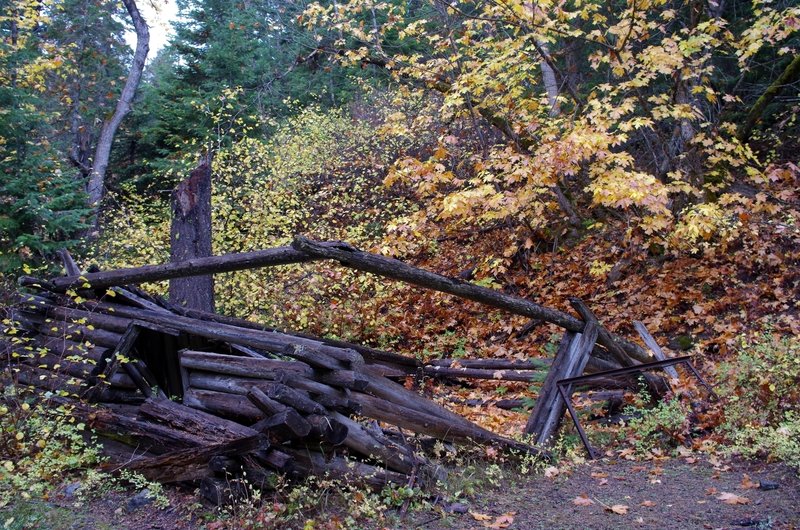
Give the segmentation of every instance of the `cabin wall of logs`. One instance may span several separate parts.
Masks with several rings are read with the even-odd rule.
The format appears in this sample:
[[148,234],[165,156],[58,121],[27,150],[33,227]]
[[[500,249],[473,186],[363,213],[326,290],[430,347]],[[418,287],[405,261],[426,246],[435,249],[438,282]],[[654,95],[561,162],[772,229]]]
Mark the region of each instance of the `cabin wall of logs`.
[[[654,360],[642,347],[609,333],[579,299],[570,300],[580,318],[535,304],[531,301],[415,268],[402,262],[359,250],[343,242],[325,243],[298,237],[290,247],[103,272],[81,272],[66,252],[62,256],[67,275],[48,279],[21,277],[19,302],[9,310],[12,324],[3,327],[4,382],[34,387],[55,403],[71,403],[74,413],[105,438],[108,453],[115,457],[109,466],[124,466],[160,482],[198,481],[205,496],[218,503],[231,496],[232,477],[245,475],[262,488],[274,483],[277,472],[295,478],[330,473],[377,487],[390,483],[427,485],[442,473],[419,449],[436,442],[492,444],[505,449],[546,456],[546,448],[565,412],[555,390],[556,380]],[[555,359],[520,362],[490,359],[438,360],[425,364],[418,359],[355,344],[284,332],[243,320],[176,306],[136,288],[139,283],[325,259],[334,260],[345,266],[473,300],[532,318],[529,327],[552,322],[566,331]],[[526,429],[536,443],[529,445],[494,434],[398,383],[411,374],[453,379],[545,380]],[[663,380],[652,376],[648,383],[655,393],[663,388]],[[604,383],[622,387],[636,383],[622,379]]]

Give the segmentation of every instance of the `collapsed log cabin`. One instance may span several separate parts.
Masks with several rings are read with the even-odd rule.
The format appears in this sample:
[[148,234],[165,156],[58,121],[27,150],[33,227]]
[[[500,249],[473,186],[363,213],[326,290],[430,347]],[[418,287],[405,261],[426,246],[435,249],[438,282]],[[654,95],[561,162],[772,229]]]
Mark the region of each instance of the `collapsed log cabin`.
[[[46,280],[24,277],[19,280],[24,289],[2,339],[7,363],[4,379],[37,388],[58,403],[70,403],[73,413],[109,440],[116,440],[117,463],[161,482],[201,481],[201,490],[210,498],[221,502],[231,475],[243,474],[265,488],[279,472],[295,477],[332,473],[375,485],[431,482],[438,469],[415,449],[410,435],[458,443],[494,444],[504,448],[543,455],[565,411],[554,388],[557,380],[581,374],[629,366],[652,359],[641,347],[607,332],[581,300],[570,300],[581,319],[514,296],[415,268],[402,262],[358,250],[344,242],[322,243],[299,237],[288,247],[112,271],[82,273],[66,252],[62,255],[67,275]],[[565,328],[564,338],[554,361],[440,360],[425,365],[418,359],[355,344],[279,331],[247,321],[174,305],[134,287],[139,283],[323,259],[334,260],[345,266],[455,295]],[[547,374],[526,430],[535,437],[536,448],[488,431],[396,382],[396,378],[419,374],[440,377],[531,381]],[[664,381],[651,376],[650,385],[657,392]]]

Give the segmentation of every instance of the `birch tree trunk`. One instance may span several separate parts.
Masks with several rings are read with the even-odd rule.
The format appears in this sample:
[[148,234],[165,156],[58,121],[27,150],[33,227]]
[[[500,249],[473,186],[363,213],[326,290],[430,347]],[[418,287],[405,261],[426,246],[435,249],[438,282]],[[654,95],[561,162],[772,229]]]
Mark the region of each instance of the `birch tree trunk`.
[[90,206],[98,207],[105,191],[105,179],[109,161],[111,148],[116,131],[124,118],[131,110],[132,102],[141,79],[149,48],[149,29],[138,9],[135,0],[122,0],[131,18],[136,32],[137,42],[130,71],[114,112],[110,118],[104,122],[95,151],[92,167],[87,186],[88,201]]
[[[558,99],[559,87],[555,72],[548,62],[544,58],[541,62],[541,67],[543,82],[546,92],[550,109],[549,113],[551,117],[559,116],[560,112],[560,107]],[[549,50],[545,41],[537,41],[538,46],[549,56]]]

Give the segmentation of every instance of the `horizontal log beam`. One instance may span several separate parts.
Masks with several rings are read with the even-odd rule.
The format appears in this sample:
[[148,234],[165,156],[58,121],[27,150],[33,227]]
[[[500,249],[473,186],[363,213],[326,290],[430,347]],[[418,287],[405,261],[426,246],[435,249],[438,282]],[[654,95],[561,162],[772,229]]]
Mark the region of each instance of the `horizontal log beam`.
[[227,272],[262,267],[306,262],[316,260],[311,256],[288,247],[278,247],[258,251],[200,258],[157,265],[120,269],[104,272],[87,273],[54,278],[48,284],[58,292],[88,284],[93,290],[124,285]]

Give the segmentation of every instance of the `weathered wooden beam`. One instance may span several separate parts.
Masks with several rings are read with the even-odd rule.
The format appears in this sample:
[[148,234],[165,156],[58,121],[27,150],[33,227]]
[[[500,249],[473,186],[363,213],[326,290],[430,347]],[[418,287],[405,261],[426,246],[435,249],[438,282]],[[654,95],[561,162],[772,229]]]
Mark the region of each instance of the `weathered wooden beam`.
[[323,477],[332,476],[345,480],[349,483],[361,483],[377,489],[384,487],[388,484],[407,485],[409,481],[409,475],[392,471],[384,468],[338,457],[327,458],[323,454],[307,450],[291,449],[286,449],[293,459],[295,467],[300,468],[305,474]]
[[525,432],[536,436],[537,445],[545,446],[552,443],[554,435],[558,428],[566,408],[558,392],[557,381],[565,378],[582,375],[588,361],[590,353],[597,339],[599,330],[595,322],[589,321],[586,326],[583,333],[575,333],[567,331],[563,337],[551,369],[539,393],[535,407],[526,425]]
[[198,389],[190,387],[185,393],[183,399],[183,404],[193,408],[205,411],[213,414],[243,422],[253,423],[264,418],[264,414],[257,408],[243,395],[232,394]]
[[360,424],[342,414],[333,412],[330,416],[347,428],[348,432],[342,444],[361,455],[375,460],[392,470],[408,474],[417,467],[427,462],[417,457],[410,451],[398,445],[377,439]]
[[176,430],[197,434],[208,440],[228,441],[257,434],[255,430],[224,418],[165,399],[149,399],[139,407],[138,413],[142,417],[154,422],[162,424]]
[[521,361],[500,358],[496,359],[487,358],[485,359],[468,359],[444,358],[431,360],[425,363],[425,367],[463,368],[467,368],[491,370],[500,370],[535,371],[548,370],[552,364],[552,359],[533,359],[526,361]]
[[130,463],[126,468],[139,473],[149,479],[164,483],[198,480],[207,477],[212,473],[208,466],[209,460],[214,456],[243,455],[254,451],[267,449],[270,444],[262,434],[255,435],[196,448],[184,449],[152,458],[137,460]]
[[449,377],[456,378],[515,381],[528,382],[532,382],[541,381],[544,377],[545,371],[519,370],[497,369],[483,369],[463,367],[464,368],[455,368],[439,366],[427,366],[422,370],[426,375],[434,377]]
[[[642,339],[652,352],[656,360],[666,360],[666,356],[652,335],[647,330],[643,322],[639,321],[634,321],[633,323],[634,327]],[[670,366],[663,369],[668,374],[670,378],[677,379],[679,378],[678,372],[674,366]]]
[[191,259],[159,265],[151,265],[140,267],[119,269],[105,272],[84,273],[80,275],[54,278],[49,284],[58,292],[88,284],[95,289],[158,281],[191,276],[198,276],[256,268],[314,261],[313,257],[288,247],[278,247],[259,251]]
[[[363,356],[363,358],[371,362],[382,362],[395,366],[403,366],[411,368],[421,366],[421,362],[416,358],[361,345],[338,340],[318,337],[300,333],[273,328],[247,320],[189,309],[178,308],[174,309],[184,316],[204,321],[210,321],[260,331],[271,332],[288,337],[285,342],[305,346],[317,347],[322,346],[330,346],[339,350],[344,349],[354,350]],[[330,354],[330,350],[320,349],[324,353]]]
[[307,376],[313,376],[313,371],[307,364],[297,361],[282,361],[270,359],[261,359],[187,350],[181,350],[180,355],[181,365],[185,368],[245,377],[256,377],[268,379],[274,379],[277,372],[291,372]]
[[259,432],[269,435],[270,439],[273,443],[279,443],[290,440],[300,440],[308,436],[312,429],[311,424],[302,417],[296,410],[287,407],[279,413],[273,414],[253,424],[251,428]]
[[141,451],[150,451],[160,454],[186,448],[200,447],[209,443],[209,438],[201,431],[186,431],[177,429],[172,426],[142,420],[126,414],[117,413],[105,406],[95,407],[89,406],[76,402],[69,402],[70,414],[78,420],[90,425],[93,430],[103,435],[131,446],[136,447]]

